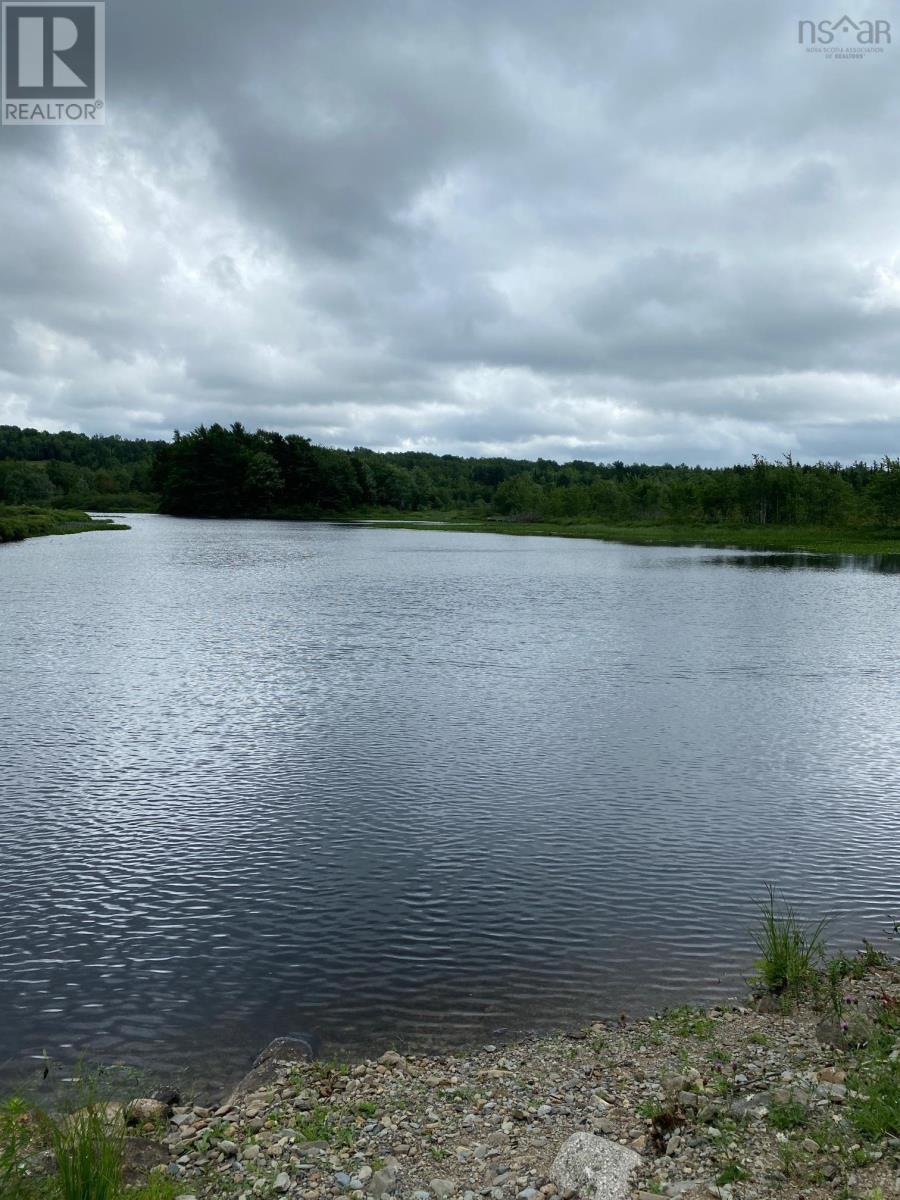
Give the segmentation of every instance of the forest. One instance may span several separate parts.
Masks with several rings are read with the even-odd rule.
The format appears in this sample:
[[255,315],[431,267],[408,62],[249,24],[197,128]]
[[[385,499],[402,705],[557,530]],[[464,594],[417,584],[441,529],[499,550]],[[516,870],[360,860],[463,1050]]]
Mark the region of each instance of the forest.
[[260,430],[252,432],[237,424],[201,426],[168,442],[40,431],[0,425],[0,505],[45,505],[57,508],[151,510],[179,516],[254,517],[437,513],[510,522],[576,522],[749,526],[893,527],[900,522],[900,458],[885,456],[879,461],[797,463],[789,454],[775,462],[756,454],[750,463],[718,468],[665,464],[532,461],[503,458],[472,458],[416,452],[378,452],[361,447],[348,450],[319,446],[299,435]]
[[159,505],[152,480],[155,449],[162,444],[140,439],[127,439],[117,436],[92,436],[71,432],[54,433],[0,424],[0,506],[44,506],[71,509],[126,509],[131,511],[152,510]]

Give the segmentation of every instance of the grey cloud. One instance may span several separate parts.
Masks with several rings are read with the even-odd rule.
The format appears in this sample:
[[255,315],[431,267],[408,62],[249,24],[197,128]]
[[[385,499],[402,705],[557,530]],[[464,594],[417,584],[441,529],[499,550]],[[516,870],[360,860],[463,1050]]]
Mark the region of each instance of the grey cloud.
[[211,419],[271,426],[339,444],[537,456],[726,462],[758,452],[834,459],[897,453],[900,422],[900,249],[894,232],[900,193],[895,147],[900,43],[870,61],[839,63],[808,56],[796,44],[796,18],[775,0],[745,9],[699,0],[668,8],[655,4],[392,0],[374,6],[343,0],[118,1],[109,11],[109,124],[105,130],[0,130],[0,421],[160,436]]

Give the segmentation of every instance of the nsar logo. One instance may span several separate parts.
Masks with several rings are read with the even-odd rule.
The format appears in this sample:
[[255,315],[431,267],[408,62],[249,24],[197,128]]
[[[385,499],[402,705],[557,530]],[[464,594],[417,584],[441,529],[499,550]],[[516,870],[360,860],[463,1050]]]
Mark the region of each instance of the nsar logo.
[[891,44],[891,24],[887,19],[856,21],[846,15],[835,21],[827,20],[798,20],[798,43],[811,53],[818,53],[830,58],[861,59],[867,55],[884,53],[884,47]]

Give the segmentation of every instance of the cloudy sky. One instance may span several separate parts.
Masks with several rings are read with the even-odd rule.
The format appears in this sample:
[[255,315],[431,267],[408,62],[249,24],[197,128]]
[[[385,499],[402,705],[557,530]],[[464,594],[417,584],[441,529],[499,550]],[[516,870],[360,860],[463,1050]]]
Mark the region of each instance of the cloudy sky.
[[808,54],[797,43],[797,20],[840,17],[820,0],[788,2],[496,0],[109,0],[107,126],[100,129],[0,128],[0,422],[159,437],[215,420],[300,432],[322,443],[474,454],[725,463],[762,453],[846,460],[900,453],[900,15],[895,0],[852,4],[851,18],[895,18],[896,44],[858,61]]

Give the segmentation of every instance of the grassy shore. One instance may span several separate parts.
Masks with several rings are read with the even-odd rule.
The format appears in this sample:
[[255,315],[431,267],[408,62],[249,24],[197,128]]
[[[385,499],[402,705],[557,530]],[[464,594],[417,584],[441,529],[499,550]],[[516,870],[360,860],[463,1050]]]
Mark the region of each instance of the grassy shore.
[[77,510],[50,509],[34,506],[0,506],[0,543],[19,541],[34,537],[95,531],[128,529],[128,525],[116,524],[110,520],[94,520],[85,512]]
[[536,522],[471,519],[462,515],[421,512],[393,519],[376,513],[364,518],[371,525],[381,528],[419,528],[425,521],[431,528],[461,532],[498,533],[510,535],[545,536],[604,540],[633,544],[671,546],[707,546],[715,548],[735,548],[771,551],[803,551],[828,554],[881,555],[900,555],[900,529],[893,527],[750,526],[735,526],[712,524],[614,524],[582,521]]

